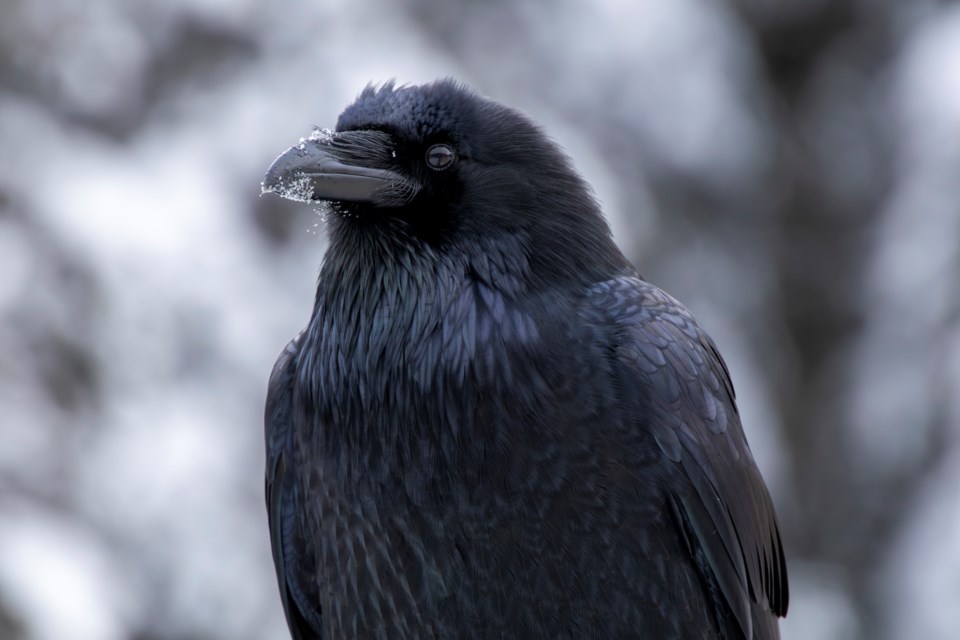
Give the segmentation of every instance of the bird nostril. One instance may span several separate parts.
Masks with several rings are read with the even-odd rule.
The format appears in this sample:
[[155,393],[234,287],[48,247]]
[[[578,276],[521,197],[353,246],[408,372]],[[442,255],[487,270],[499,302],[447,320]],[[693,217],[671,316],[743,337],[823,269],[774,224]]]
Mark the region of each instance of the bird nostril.
[[456,154],[451,146],[444,144],[437,144],[430,147],[426,153],[426,163],[431,169],[438,170],[443,170],[448,168],[452,165],[456,158]]

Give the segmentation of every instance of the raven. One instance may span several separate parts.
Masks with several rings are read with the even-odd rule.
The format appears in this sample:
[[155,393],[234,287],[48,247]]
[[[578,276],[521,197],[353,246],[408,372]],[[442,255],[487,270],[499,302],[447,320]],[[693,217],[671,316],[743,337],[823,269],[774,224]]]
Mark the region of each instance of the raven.
[[266,405],[266,494],[273,555],[286,619],[296,640],[356,638],[775,638],[789,598],[785,560],[773,504],[744,437],[729,373],[712,340],[679,302],[643,279],[618,249],[590,189],[560,149],[528,118],[449,79],[418,86],[368,86],[340,116],[334,131],[318,131],[274,160],[261,189],[303,202],[328,202],[328,242],[309,325],[283,350],[271,374]]

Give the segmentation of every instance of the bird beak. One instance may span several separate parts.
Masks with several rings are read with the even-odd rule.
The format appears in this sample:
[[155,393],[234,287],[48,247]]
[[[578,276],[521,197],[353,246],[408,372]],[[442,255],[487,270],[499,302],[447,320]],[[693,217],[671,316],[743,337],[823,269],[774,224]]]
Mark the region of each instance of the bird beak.
[[269,168],[261,184],[262,193],[276,193],[284,198],[304,202],[324,201],[367,202],[383,206],[395,206],[409,200],[415,192],[411,181],[391,168],[395,163],[393,155],[394,144],[391,135],[377,131],[353,131],[334,133],[327,131],[318,131],[280,155]]

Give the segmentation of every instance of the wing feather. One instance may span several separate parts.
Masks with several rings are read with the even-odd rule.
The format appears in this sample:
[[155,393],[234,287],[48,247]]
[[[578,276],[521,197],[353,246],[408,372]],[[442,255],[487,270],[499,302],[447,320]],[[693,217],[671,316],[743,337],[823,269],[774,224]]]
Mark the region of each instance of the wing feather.
[[593,304],[617,325],[616,355],[627,376],[643,392],[648,426],[664,457],[665,468],[673,481],[667,482],[672,508],[682,516],[682,535],[693,543],[692,553],[701,552],[710,573],[744,638],[778,638],[775,617],[786,614],[788,599],[787,573],[778,524],[770,496],[757,468],[743,432],[728,371],[713,342],[685,308],[665,292],[635,277],[621,277],[593,287]]
[[266,466],[266,483],[265,490],[272,552],[284,613],[294,640],[313,640],[321,638],[321,621],[315,574],[310,568],[315,560],[311,549],[300,533],[298,515],[298,492],[292,469],[293,460],[292,385],[296,357],[302,333],[289,343],[278,359],[270,376],[265,412]]

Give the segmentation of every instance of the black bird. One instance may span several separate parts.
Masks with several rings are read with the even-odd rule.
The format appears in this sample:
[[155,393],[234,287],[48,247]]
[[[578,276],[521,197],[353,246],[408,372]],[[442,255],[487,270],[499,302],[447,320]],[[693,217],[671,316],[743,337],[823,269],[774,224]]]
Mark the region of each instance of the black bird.
[[285,615],[294,638],[658,638],[778,638],[777,618],[787,611],[787,572],[774,509],[742,430],[729,373],[713,342],[682,304],[643,279],[619,251],[589,189],[562,152],[527,118],[448,79],[421,86],[370,86],[341,114],[334,132],[319,131],[281,155],[265,175],[263,190],[303,201],[329,201],[329,242],[309,323],[280,356],[271,375],[266,407],[267,501],[273,553]]

